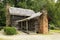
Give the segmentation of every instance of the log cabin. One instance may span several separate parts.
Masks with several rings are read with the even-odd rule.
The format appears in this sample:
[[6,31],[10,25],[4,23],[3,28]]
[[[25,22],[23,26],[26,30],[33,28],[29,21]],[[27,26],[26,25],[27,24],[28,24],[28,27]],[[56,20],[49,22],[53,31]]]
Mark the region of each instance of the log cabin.
[[[12,7],[10,7],[8,11],[9,15],[10,13],[10,19],[9,17],[10,21],[10,24],[12,27],[16,27],[17,29],[22,31],[25,32],[29,33],[29,31],[35,32],[36,33],[40,33],[47,34],[48,32],[48,24],[47,11],[45,10],[41,11],[43,12],[39,12],[35,13],[33,10],[20,8]],[[7,26],[7,23],[6,24]]]

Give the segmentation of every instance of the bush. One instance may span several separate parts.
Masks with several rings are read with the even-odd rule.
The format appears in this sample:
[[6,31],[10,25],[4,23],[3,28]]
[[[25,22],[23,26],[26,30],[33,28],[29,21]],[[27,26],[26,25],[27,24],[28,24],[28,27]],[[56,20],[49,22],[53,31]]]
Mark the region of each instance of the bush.
[[50,29],[54,30],[55,28],[54,27],[50,27]]
[[3,28],[3,26],[0,26],[0,30],[4,29]]
[[4,28],[0,27],[0,30]]
[[17,34],[17,32],[15,28],[13,27],[6,27],[5,26],[4,31],[7,35],[12,35]]
[[50,26],[50,29],[54,30],[55,29],[55,25],[53,24],[48,25]]

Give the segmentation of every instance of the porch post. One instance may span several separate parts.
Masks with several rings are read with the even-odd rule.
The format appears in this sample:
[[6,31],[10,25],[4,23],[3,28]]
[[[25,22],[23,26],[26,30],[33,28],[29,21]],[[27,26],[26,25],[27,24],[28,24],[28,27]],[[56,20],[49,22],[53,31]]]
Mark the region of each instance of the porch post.
[[28,30],[28,21],[26,21],[26,27],[27,33],[29,33]]
[[21,21],[21,23],[21,31],[23,26],[22,23]]
[[39,33],[46,34],[48,33],[48,21],[47,14],[47,10],[42,10],[42,14],[39,18]]

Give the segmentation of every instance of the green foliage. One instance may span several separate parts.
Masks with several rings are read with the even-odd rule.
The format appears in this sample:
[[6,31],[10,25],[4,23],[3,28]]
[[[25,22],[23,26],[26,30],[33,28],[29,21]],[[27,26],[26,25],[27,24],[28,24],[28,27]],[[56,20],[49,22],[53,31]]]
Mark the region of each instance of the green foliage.
[[54,14],[56,25],[58,25],[60,28],[60,0],[58,0],[56,4],[56,5],[55,16]]
[[51,24],[49,25],[50,29],[54,30],[55,29],[55,25],[53,24]]
[[48,3],[47,7],[48,6],[47,8],[49,15],[50,16],[52,20],[51,19],[52,23],[55,23],[53,24],[57,25],[57,27],[60,27],[60,1],[58,0],[57,3],[51,2],[50,4],[48,1],[47,5]]
[[17,32],[15,28],[13,27],[6,27],[5,26],[4,31],[7,35],[12,35],[17,34]]
[[0,30],[4,28],[0,27]]
[[2,3],[0,3],[0,26],[4,26],[5,24],[5,11],[4,4]]
[[0,26],[0,30],[2,30],[4,27],[5,26]]
[[23,8],[27,8],[27,6],[25,2],[20,2],[16,5],[19,7]]
[[4,0],[3,2],[5,6],[6,4],[7,3],[12,6],[14,6],[15,0]]

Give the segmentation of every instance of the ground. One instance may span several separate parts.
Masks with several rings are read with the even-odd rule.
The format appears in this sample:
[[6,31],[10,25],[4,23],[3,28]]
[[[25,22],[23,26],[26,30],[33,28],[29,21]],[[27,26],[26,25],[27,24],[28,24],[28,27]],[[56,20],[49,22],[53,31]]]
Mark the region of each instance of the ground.
[[[53,30],[52,32],[52,29],[50,34],[39,34],[29,35],[24,33],[22,34],[12,35],[14,36],[10,35],[3,35],[2,31],[1,33],[0,31],[0,40],[60,40],[60,32],[59,34],[60,31],[57,31]],[[22,33],[22,32],[21,31],[21,33]]]

